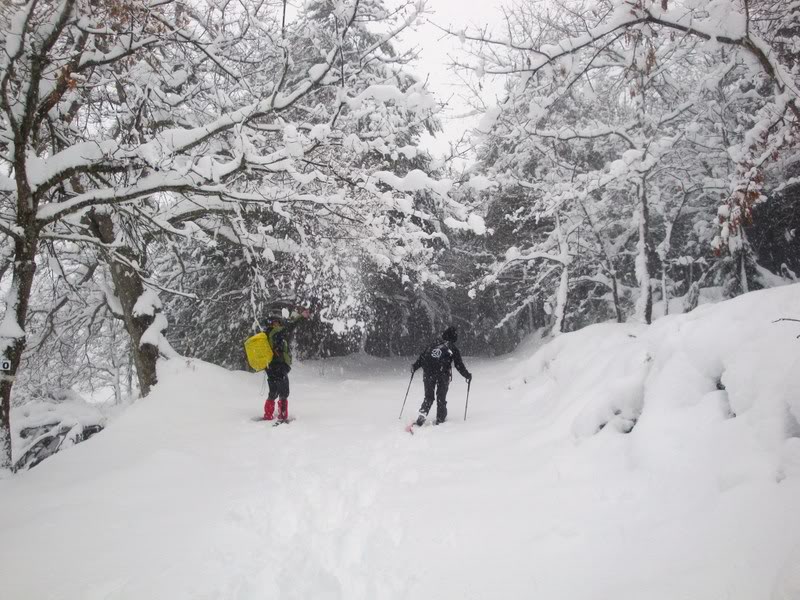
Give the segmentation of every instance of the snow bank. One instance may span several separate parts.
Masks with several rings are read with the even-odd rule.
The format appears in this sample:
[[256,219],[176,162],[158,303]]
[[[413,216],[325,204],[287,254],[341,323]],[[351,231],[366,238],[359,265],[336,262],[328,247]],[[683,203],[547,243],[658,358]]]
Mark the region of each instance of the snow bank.
[[[600,324],[557,338],[517,368],[512,387],[526,403],[545,415],[549,435],[571,437],[578,448],[600,452],[606,462],[594,475],[616,494],[639,496],[641,506],[632,507],[628,527],[640,521],[644,513],[658,506],[656,521],[670,522],[684,532],[682,537],[657,526],[650,532],[653,538],[670,543],[657,552],[687,552],[696,565],[721,569],[724,562],[740,565],[747,574],[738,585],[699,586],[691,598],[795,598],[800,587],[800,546],[800,525],[792,505],[800,496],[800,324],[776,320],[800,315],[800,284],[750,294],[716,305],[705,305],[688,314],[664,317],[651,326]],[[759,547],[759,558],[748,556]]]
[[[519,368],[517,376],[534,383],[526,392],[534,398],[543,395],[557,395],[561,411],[575,411],[571,426],[573,435],[578,439],[594,435],[621,413],[640,422],[649,441],[659,428],[683,410],[692,413],[709,404],[717,409],[695,420],[695,426],[708,420],[724,427],[747,427],[776,458],[786,441],[799,433],[797,423],[800,418],[800,376],[795,372],[800,364],[800,325],[778,319],[800,315],[800,284],[754,293],[717,305],[704,305],[690,313],[663,317],[650,326],[627,324],[599,324],[558,338],[543,348]],[[739,418],[738,425],[721,423],[733,417]]]

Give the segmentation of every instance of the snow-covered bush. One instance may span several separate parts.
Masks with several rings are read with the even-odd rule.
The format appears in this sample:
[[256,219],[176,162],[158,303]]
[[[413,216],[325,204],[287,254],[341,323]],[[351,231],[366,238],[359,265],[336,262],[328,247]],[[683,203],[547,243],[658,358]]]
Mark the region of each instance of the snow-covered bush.
[[14,427],[12,434],[15,460],[13,470],[18,471],[34,467],[47,458],[60,451],[86,440],[104,428],[107,418],[103,410],[98,406],[87,403],[81,396],[70,390],[51,390],[45,398],[31,399],[13,409],[12,420]]

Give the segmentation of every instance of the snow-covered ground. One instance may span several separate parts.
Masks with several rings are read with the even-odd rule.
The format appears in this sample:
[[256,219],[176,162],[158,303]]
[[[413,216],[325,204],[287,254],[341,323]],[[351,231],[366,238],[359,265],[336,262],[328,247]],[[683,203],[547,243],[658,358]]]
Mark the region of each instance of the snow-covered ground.
[[465,360],[474,375],[467,422],[463,421],[466,386],[457,374],[450,391],[450,422],[408,435],[401,426],[412,418],[421,398],[421,381],[415,379],[402,424],[397,418],[408,380],[407,363],[358,358],[300,364],[293,370],[290,409],[297,421],[278,427],[250,420],[263,408],[262,376],[225,370],[195,361],[175,360],[163,365],[159,387],[90,440],[53,457],[35,469],[0,482],[0,578],[3,598],[22,600],[492,599],[783,600],[800,598],[800,339],[800,323],[772,321],[780,317],[800,317],[800,284],[661,319],[654,326],[598,325],[560,338],[535,352],[528,346],[501,360]]

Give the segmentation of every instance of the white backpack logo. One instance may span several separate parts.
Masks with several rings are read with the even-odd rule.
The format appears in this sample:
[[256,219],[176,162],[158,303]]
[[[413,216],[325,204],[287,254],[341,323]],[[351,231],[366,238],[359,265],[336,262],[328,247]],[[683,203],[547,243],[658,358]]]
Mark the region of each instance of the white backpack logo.
[[440,347],[439,347],[432,349],[431,355],[432,357],[437,359],[441,357],[442,355],[442,351]]

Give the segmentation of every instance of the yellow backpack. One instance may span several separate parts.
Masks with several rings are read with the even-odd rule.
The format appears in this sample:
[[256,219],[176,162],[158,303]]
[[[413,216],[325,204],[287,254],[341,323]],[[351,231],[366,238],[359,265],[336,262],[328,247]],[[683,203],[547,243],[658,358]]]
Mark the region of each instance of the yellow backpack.
[[246,340],[244,345],[247,358],[250,367],[257,371],[264,370],[269,364],[273,357],[273,351],[270,345],[268,336],[265,332],[261,332],[252,336]]

